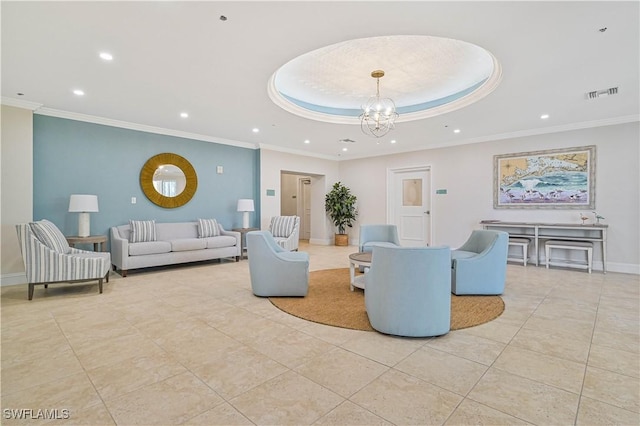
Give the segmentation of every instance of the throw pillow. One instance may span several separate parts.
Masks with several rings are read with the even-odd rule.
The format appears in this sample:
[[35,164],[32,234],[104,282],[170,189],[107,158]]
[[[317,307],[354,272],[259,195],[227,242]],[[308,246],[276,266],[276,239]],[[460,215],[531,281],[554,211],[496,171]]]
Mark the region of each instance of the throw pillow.
[[295,223],[297,216],[277,216],[272,218],[270,228],[271,233],[274,237],[287,238],[290,236],[294,229]]
[[45,219],[31,223],[30,226],[37,239],[53,251],[66,254],[70,252],[70,247],[65,237],[55,224]]
[[220,231],[216,219],[202,219],[198,218],[198,230],[199,238],[215,237],[220,235]]
[[142,221],[134,220],[129,220],[130,228],[130,243],[145,242],[149,242],[156,241],[156,235],[155,220]]

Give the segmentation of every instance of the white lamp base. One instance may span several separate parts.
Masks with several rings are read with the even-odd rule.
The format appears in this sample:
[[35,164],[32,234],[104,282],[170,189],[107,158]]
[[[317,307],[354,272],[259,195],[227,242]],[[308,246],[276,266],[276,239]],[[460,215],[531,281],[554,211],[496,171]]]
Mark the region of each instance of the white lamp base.
[[243,228],[249,228],[249,213],[250,212],[247,211],[243,212]]
[[79,213],[78,222],[78,236],[81,237],[86,237],[90,236],[90,214],[87,212],[81,212]]

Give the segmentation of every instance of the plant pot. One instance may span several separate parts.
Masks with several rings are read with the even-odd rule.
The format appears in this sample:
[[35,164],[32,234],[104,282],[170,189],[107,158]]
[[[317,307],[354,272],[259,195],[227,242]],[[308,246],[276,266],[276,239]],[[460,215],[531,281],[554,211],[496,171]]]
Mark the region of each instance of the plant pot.
[[338,246],[348,246],[348,234],[335,234],[335,245]]

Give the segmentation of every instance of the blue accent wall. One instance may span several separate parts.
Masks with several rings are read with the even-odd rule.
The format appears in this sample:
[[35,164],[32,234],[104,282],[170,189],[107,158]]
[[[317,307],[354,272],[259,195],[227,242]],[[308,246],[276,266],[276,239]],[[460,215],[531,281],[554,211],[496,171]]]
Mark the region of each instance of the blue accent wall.
[[[251,226],[259,226],[260,209],[259,202],[259,150],[144,132],[35,114],[33,142],[34,174],[34,221],[45,218],[55,223],[65,235],[77,235],[78,214],[67,212],[70,194],[94,194],[98,196],[99,212],[91,214],[91,233],[108,235],[109,227],[125,224],[131,219],[142,220],[154,219],[158,222],[172,222],[195,221],[199,218],[215,218],[228,230],[242,225],[242,214],[236,211],[237,199],[253,197],[256,210],[251,216]],[[150,202],[143,193],[139,180],[140,169],[151,156],[166,152],[179,154],[191,163],[197,173],[198,185],[196,193],[186,205],[172,209],[165,209]],[[216,166],[224,166],[223,174],[216,174]],[[137,198],[137,204],[130,203],[132,196]]]

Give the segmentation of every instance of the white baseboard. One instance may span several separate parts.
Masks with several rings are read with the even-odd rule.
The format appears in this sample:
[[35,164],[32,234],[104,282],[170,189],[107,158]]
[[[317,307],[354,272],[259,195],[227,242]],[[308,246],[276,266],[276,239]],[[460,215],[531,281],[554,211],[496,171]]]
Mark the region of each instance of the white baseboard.
[[324,245],[328,245],[332,244],[332,241],[329,239],[313,239],[313,238],[309,240],[310,245],[311,244]]
[[27,284],[26,273],[12,273],[10,274],[4,274],[0,276],[0,286],[7,286],[23,284]]
[[[633,264],[613,262],[607,262],[607,272],[614,272],[630,274],[640,275],[640,264]],[[575,262],[570,261],[566,259],[554,259],[555,266],[564,266],[568,267],[575,266]],[[603,262],[601,261],[593,260],[592,267],[593,271],[603,271]],[[541,255],[540,262],[540,266],[546,266],[546,259]],[[535,264],[535,259],[530,258],[527,264]]]

